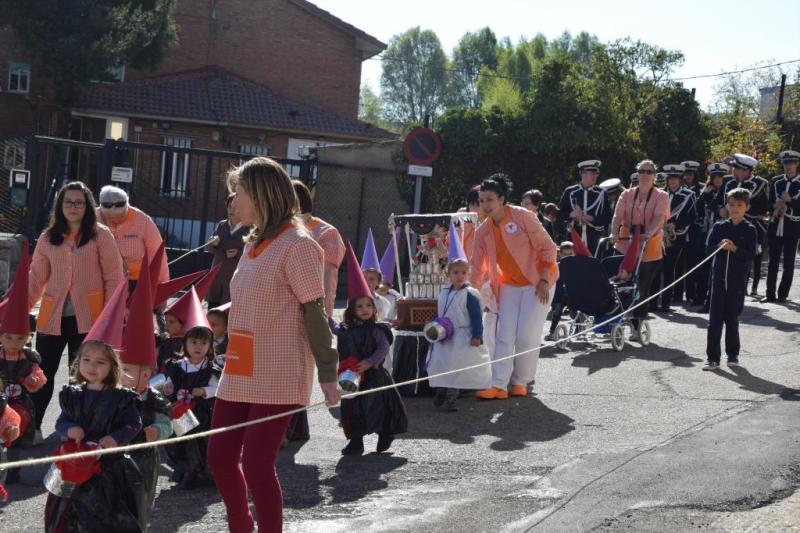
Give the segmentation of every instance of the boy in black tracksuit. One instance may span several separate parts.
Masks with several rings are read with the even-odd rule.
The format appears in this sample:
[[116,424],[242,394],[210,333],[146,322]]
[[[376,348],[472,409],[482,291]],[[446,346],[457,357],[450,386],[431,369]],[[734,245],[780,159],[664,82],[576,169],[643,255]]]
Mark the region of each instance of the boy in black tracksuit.
[[716,223],[709,234],[706,244],[707,253],[713,253],[721,244],[725,248],[713,258],[709,322],[707,338],[707,353],[708,361],[702,370],[713,370],[719,367],[721,356],[721,339],[723,323],[725,327],[725,349],[728,359],[728,366],[738,366],[740,343],[738,327],[738,318],[742,310],[746,291],[747,279],[756,250],[757,240],[757,229],[743,217],[749,206],[749,190],[737,188],[727,193],[727,207],[729,218]]

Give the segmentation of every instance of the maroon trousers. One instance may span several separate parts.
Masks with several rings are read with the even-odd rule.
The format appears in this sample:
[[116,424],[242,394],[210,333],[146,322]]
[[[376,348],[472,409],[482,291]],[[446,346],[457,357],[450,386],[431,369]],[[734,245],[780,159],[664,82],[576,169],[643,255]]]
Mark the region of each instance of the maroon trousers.
[[[251,492],[257,513],[259,533],[278,533],[282,532],[283,504],[282,493],[275,466],[280,445],[290,420],[289,416],[212,436],[208,440],[208,464],[214,475],[217,488],[226,506],[229,531],[234,533],[253,531],[254,522],[248,506],[247,489]],[[232,425],[277,414],[295,409],[297,405],[269,405],[227,401],[217,397],[215,404],[211,427],[215,428]]]

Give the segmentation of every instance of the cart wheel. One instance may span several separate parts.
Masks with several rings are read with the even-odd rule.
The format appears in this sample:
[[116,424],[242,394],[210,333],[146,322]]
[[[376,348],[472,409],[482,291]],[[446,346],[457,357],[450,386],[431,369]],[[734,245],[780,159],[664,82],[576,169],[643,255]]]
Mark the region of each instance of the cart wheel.
[[564,340],[569,336],[569,332],[568,327],[564,324],[559,324],[556,329],[555,333],[556,347],[561,350],[566,350],[568,347],[568,342],[570,341]]
[[625,341],[624,330],[623,326],[619,324],[615,324],[611,330],[611,342],[612,348],[616,351],[621,351],[625,345]]
[[650,321],[642,320],[640,324],[638,333],[639,333],[640,342],[642,346],[646,346],[650,343],[651,337],[651,328],[649,322]]

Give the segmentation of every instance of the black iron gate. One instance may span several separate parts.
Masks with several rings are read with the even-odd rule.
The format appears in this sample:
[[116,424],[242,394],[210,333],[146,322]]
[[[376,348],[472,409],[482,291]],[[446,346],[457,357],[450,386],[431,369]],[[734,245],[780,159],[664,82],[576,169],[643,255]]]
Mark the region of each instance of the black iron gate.
[[[26,168],[31,171],[31,189],[23,227],[29,238],[35,239],[46,224],[56,191],[67,181],[79,180],[89,185],[96,195],[102,186],[112,183],[128,191],[131,203],[149,214],[159,227],[171,256],[198,247],[208,240],[218,221],[226,218],[225,201],[227,194],[225,180],[228,170],[255,156],[248,154],[164,145],[108,140],[103,143],[94,143],[34,135],[27,141]],[[312,159],[291,160],[275,158],[294,176],[313,186],[316,162]],[[118,180],[130,176],[130,182],[112,180],[112,176]]]

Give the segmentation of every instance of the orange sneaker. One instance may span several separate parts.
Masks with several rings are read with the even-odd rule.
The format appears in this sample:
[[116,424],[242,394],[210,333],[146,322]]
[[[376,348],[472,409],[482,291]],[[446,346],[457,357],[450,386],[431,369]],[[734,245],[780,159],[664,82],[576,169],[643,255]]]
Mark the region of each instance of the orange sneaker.
[[508,398],[508,394],[506,390],[494,387],[490,387],[490,388],[476,392],[476,396],[478,399],[487,400],[500,399],[504,400]]
[[523,385],[512,385],[510,395],[513,396],[519,396],[524,397],[528,395],[528,391],[527,386]]

